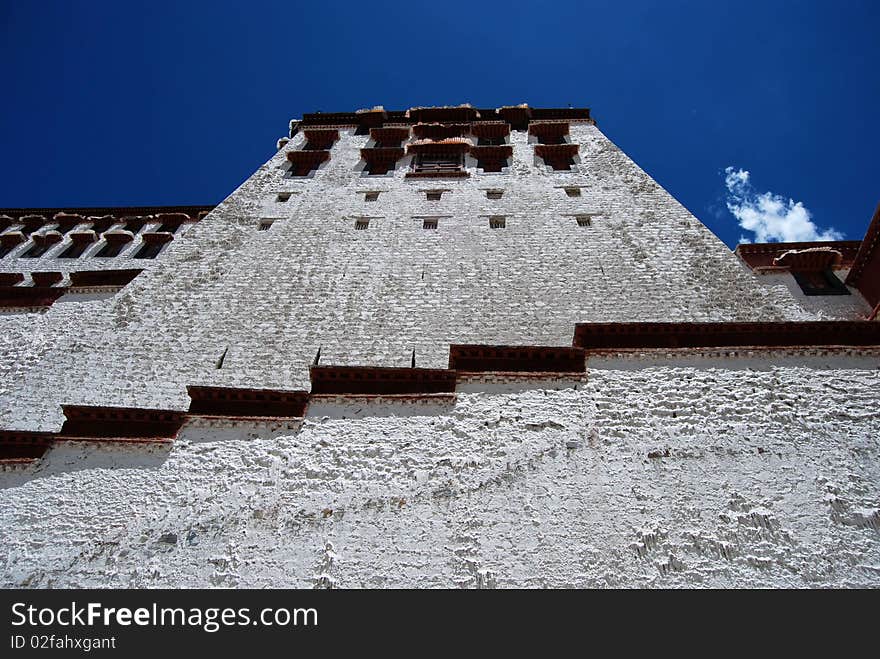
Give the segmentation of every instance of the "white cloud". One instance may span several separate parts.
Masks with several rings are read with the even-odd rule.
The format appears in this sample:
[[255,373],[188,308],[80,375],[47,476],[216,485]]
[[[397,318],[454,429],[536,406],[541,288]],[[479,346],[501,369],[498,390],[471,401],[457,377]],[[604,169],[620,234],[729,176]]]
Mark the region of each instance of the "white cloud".
[[[800,202],[796,202],[771,192],[757,193],[750,181],[750,173],[746,170],[727,167],[725,171],[725,183],[728,192],[726,200],[727,208],[739,222],[740,227],[753,233],[756,242],[777,242],[830,241],[844,239],[844,234],[832,228],[822,230],[813,223],[810,211]],[[745,235],[741,235],[740,242],[751,242]]]

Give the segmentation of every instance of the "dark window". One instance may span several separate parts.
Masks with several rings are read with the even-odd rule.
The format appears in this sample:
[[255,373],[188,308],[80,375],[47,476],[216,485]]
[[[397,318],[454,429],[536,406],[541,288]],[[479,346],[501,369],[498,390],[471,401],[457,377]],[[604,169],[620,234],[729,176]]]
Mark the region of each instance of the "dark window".
[[277,202],[282,203],[287,202],[290,198],[292,193],[286,192],[282,193],[278,193],[276,200]]
[[481,146],[485,145],[488,146],[495,146],[507,144],[503,135],[498,137],[478,137],[478,145]]
[[485,172],[501,172],[503,167],[507,165],[507,159],[478,159],[477,166]]
[[495,229],[501,229],[506,227],[506,222],[504,217],[497,216],[489,217],[489,224],[490,228]]
[[13,244],[0,244],[0,258],[4,257],[16,247],[17,247],[17,244]]
[[93,256],[97,257],[114,257],[120,254],[128,243],[121,241],[115,242],[108,242]]
[[431,201],[441,200],[442,195],[443,191],[427,191],[426,196],[427,200],[433,200]]
[[371,191],[373,192],[366,192],[365,195],[365,201],[370,202],[372,202],[377,201],[380,193],[375,191]]
[[417,172],[433,172],[440,173],[461,171],[463,162],[461,154],[419,154],[414,163],[414,170]]
[[544,158],[544,162],[554,170],[570,170],[572,165],[574,164],[573,157],[557,156],[550,158]]
[[576,220],[579,227],[587,227],[591,226],[591,217],[587,215],[576,216]]
[[356,220],[354,229],[358,230],[366,230],[369,226],[369,219],[360,219]]
[[141,220],[135,220],[124,223],[123,230],[131,232],[133,234],[137,234],[145,225],[145,221]]
[[486,194],[487,198],[496,200],[501,198],[503,194],[503,191],[497,190],[488,190]]
[[160,232],[176,233],[176,231],[180,228],[181,224],[180,222],[164,222],[157,231]]
[[565,191],[568,197],[581,197],[581,189],[577,187],[566,187]]
[[826,270],[822,271],[802,272],[792,272],[793,276],[801,288],[804,294],[808,296],[821,295],[849,295],[850,293],[846,287],[831,270]]
[[149,243],[144,243],[140,249],[134,256],[134,258],[141,259],[153,259],[159,254],[165,243],[153,242]]
[[259,225],[258,228],[259,231],[266,231],[270,229],[273,223],[273,220],[262,220]]
[[373,160],[366,163],[365,171],[370,175],[384,175],[394,168],[394,163],[383,160]]
[[438,219],[423,219],[423,229],[430,230],[436,230],[438,227]]
[[62,252],[58,256],[58,258],[79,258],[92,243],[90,242],[79,241],[77,242],[73,242]]

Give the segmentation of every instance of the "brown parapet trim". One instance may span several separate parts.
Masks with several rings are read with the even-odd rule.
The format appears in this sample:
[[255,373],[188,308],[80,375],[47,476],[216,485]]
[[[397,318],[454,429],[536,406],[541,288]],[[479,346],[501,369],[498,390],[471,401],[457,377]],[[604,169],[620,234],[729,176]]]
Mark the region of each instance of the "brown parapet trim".
[[115,270],[81,271],[70,273],[71,285],[77,287],[112,286],[124,286],[129,283],[143,271],[142,269],[119,269]]
[[13,286],[24,281],[24,275],[21,273],[0,273],[0,287],[7,286]]
[[309,392],[295,390],[279,390],[199,386],[188,386],[187,391],[191,399],[189,414],[220,416],[282,419],[303,417],[308,403]]
[[375,395],[404,394],[454,393],[457,376],[453,370],[409,368],[355,366],[310,366],[311,394],[370,394]]
[[403,147],[380,147],[378,148],[362,148],[360,152],[363,160],[372,163],[395,163],[406,155]]
[[452,171],[450,172],[410,172],[406,173],[405,178],[463,178],[471,176],[468,171]]
[[472,373],[487,372],[528,373],[584,373],[586,369],[584,349],[576,347],[531,346],[476,345],[452,344],[449,348],[449,367],[455,371]]
[[164,244],[174,240],[174,235],[169,232],[145,232],[141,234],[143,243],[154,244]]
[[489,159],[506,159],[512,157],[513,149],[511,145],[479,145],[470,147],[470,155],[478,160]]
[[578,155],[579,149],[579,144],[565,143],[563,144],[534,144],[535,154],[543,159],[564,158],[572,158]]
[[476,122],[471,125],[471,134],[479,138],[496,138],[505,137],[510,134],[510,125],[505,121],[487,121],[483,122]]
[[286,155],[287,160],[293,164],[298,165],[311,165],[316,166],[330,159],[330,152],[327,150],[298,150],[296,151],[289,151]]
[[26,239],[23,233],[19,231],[11,232],[0,235],[0,244],[4,247],[11,248],[20,244],[26,241]]
[[319,402],[325,402],[341,400],[348,401],[382,402],[382,401],[395,402],[412,402],[417,401],[443,403],[453,402],[457,400],[457,393],[453,392],[442,392],[436,393],[392,394],[372,394],[368,393],[360,394],[347,393],[343,394],[338,393],[310,394],[310,401]]
[[565,121],[537,122],[533,121],[529,124],[528,133],[542,139],[560,139],[569,134],[569,123]]
[[58,434],[58,438],[68,440],[90,439],[112,441],[174,439],[183,424],[186,416],[186,412],[157,409],[70,405],[61,405],[66,419]]
[[836,241],[814,242],[764,243],[743,243],[738,245],[733,252],[754,270],[766,267],[773,267],[773,260],[787,252],[821,248],[831,248],[841,253],[843,259],[838,267],[844,268],[851,266],[860,247],[862,241]]
[[181,206],[108,207],[77,207],[55,208],[8,208],[0,209],[0,215],[6,215],[18,219],[32,215],[43,215],[47,224],[57,222],[61,219],[72,222],[75,218],[77,223],[84,222],[90,217],[99,217],[112,216],[118,218],[125,216],[148,216],[163,213],[183,213],[192,218],[197,218],[200,212],[213,210],[215,205],[185,205]]
[[96,232],[91,230],[84,231],[67,233],[72,242],[77,243],[93,243],[98,241],[98,236]]
[[32,431],[0,430],[0,463],[5,464],[34,461],[42,457],[50,447],[54,437],[53,433]]
[[869,263],[871,262],[873,257],[880,258],[877,254],[878,248],[880,245],[880,204],[878,204],[858,251],[853,261],[853,263],[845,282],[847,284],[855,286]]
[[408,111],[409,118],[415,123],[468,123],[476,119],[481,118],[477,109],[466,105],[464,106],[442,107],[426,107],[410,108]]
[[62,287],[55,288],[40,286],[25,287],[17,286],[0,286],[0,308],[46,308],[52,306],[57,299],[64,295],[66,289]]
[[719,347],[758,347],[762,348],[824,346],[880,346],[880,323],[865,321],[818,321],[790,322],[720,322],[686,323],[582,323],[575,326],[573,345],[591,352],[598,351]]
[[381,128],[370,128],[370,135],[374,140],[381,143],[388,142],[395,142],[399,143],[409,138],[410,132],[409,127],[383,127]]
[[47,272],[32,272],[31,274],[35,287],[49,287],[63,280],[63,274],[60,272],[51,271]]

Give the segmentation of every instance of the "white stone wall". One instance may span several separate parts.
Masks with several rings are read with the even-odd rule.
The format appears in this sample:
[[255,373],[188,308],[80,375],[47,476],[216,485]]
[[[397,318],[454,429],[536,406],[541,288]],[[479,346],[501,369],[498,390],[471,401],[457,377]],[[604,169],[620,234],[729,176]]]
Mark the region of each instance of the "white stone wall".
[[880,586],[880,415],[876,404],[880,359],[876,353],[858,357],[809,357],[606,359],[592,362],[586,383],[534,383],[526,387],[471,384],[454,405],[358,404],[323,402],[310,410],[301,430],[187,427],[172,448],[134,449],[71,444],[52,449],[36,472],[11,472],[0,477],[0,573],[3,586],[497,587],[714,586],[849,587]]
[[[301,147],[303,136],[298,135],[180,241],[173,242],[165,256],[112,299],[82,315],[56,304],[38,330],[53,352],[6,385],[9,394],[0,396],[0,422],[6,427],[53,430],[61,424],[60,403],[110,404],[186,408],[186,384],[221,384],[256,387],[307,388],[307,368],[320,346],[323,363],[409,365],[413,349],[419,366],[446,366],[450,342],[570,345],[575,322],[626,320],[750,320],[815,319],[828,315],[797,305],[786,292],[760,285],[724,245],[593,126],[572,124],[572,139],[582,145],[576,172],[554,172],[537,163],[525,132],[512,132],[513,162],[506,174],[473,174],[469,179],[405,179],[406,159],[388,176],[363,176],[358,150],[370,139],[343,130],[329,161],[310,178],[291,179],[285,166],[285,151]],[[34,321],[5,316],[0,321],[12,334],[27,332]],[[19,338],[12,338],[0,360],[20,362]],[[417,216],[442,215],[437,232],[423,230]],[[597,213],[590,228],[579,228],[572,214]],[[506,215],[507,229],[490,230],[488,215]],[[428,202],[421,190],[448,188],[440,202]],[[585,185],[581,198],[569,198],[559,185]],[[356,216],[374,216],[369,230],[353,230]],[[364,202],[363,190],[383,190],[377,202]],[[485,188],[504,189],[502,200],[487,200]],[[256,230],[261,218],[277,218],[269,231]],[[286,204],[274,201],[281,190],[295,193]],[[215,369],[216,360],[229,347],[222,370]]]
[[[456,586],[879,585],[878,528],[878,358],[870,354],[836,359],[810,356],[671,362],[643,357],[591,363],[587,384],[466,385],[454,406],[390,406],[324,402],[312,408],[301,430],[187,428],[173,447],[56,446],[36,468],[0,474],[0,576],[9,586]],[[592,126],[572,124],[572,139],[582,145],[577,172],[552,172],[537,164],[525,133],[512,133],[514,159],[507,173],[434,180],[404,180],[406,161],[385,178],[360,175],[358,151],[369,139],[344,130],[329,162],[307,180],[285,177],[285,152],[302,144],[298,135],[150,268],[108,301],[55,305],[44,315],[0,315],[0,428],[58,430],[62,403],[186,408],[188,383],[308,389],[308,367],[320,346],[323,363],[408,366],[414,349],[418,366],[444,367],[451,342],[570,345],[576,321],[813,320],[838,313],[797,303],[786,289],[763,286],[720,241]],[[437,232],[423,230],[418,216],[441,216]],[[591,228],[578,228],[572,214],[595,213]],[[507,229],[490,230],[488,215],[506,215]],[[439,202],[427,202],[421,190],[448,189]],[[585,185],[581,198],[567,198],[563,185]],[[358,216],[375,217],[366,231],[353,230]],[[502,200],[487,200],[485,188],[504,189]],[[382,190],[377,202],[364,202],[365,190]],[[277,218],[269,231],[256,230],[262,218]],[[286,204],[274,201],[281,190],[295,193]]]

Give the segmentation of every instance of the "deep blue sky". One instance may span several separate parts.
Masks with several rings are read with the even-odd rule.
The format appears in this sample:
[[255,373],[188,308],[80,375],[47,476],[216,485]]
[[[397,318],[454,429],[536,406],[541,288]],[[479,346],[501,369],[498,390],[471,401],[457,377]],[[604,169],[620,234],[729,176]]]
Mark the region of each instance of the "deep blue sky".
[[832,225],[851,239],[860,239],[880,196],[880,74],[880,2],[683,1],[461,2],[221,2],[0,1],[0,77],[2,81],[0,206],[50,206],[214,203],[221,200],[273,153],[276,139],[286,133],[288,120],[309,111],[347,111],[379,104],[394,110],[416,105],[469,103],[489,107],[524,102],[537,106],[590,106],[602,130],[727,243],[734,246],[742,231],[724,205],[724,170],[728,165],[749,170],[754,188],[803,202],[821,229]]

